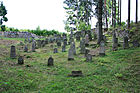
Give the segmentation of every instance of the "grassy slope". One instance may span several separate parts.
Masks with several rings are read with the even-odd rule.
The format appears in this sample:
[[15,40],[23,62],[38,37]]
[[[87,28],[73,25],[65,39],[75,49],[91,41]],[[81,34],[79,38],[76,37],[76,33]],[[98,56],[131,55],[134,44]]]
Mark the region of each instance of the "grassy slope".
[[[17,50],[17,54],[24,55],[25,57],[25,65],[19,66],[16,59],[10,59],[9,56],[9,50],[10,46],[7,46],[0,45],[0,47],[2,46],[2,48],[7,48],[7,52],[1,56],[0,57],[0,92],[5,93],[110,93],[126,93],[131,92],[129,93],[135,92],[136,93],[140,92],[140,84],[139,86],[140,80],[139,78],[140,74],[140,62],[139,64],[140,58],[140,48],[133,48],[126,50],[121,50],[121,49],[115,52],[113,52],[108,49],[107,56],[103,57],[93,57],[93,62],[88,62],[90,63],[85,62],[85,58],[83,58],[83,55],[79,54],[76,56],[74,61],[67,61],[67,52],[63,53],[61,53],[59,48],[59,53],[55,54],[52,53],[53,49],[48,44],[45,48],[39,49],[35,53],[28,52],[30,53],[24,53],[22,50]],[[82,71],[84,75],[83,77],[68,77],[68,74],[70,74],[72,70],[82,70]],[[47,60],[51,54],[55,60],[54,64],[56,64],[52,67],[48,67],[47,64]],[[22,47],[16,44],[18,48],[19,49]],[[26,67],[26,65],[31,65],[31,67]]]

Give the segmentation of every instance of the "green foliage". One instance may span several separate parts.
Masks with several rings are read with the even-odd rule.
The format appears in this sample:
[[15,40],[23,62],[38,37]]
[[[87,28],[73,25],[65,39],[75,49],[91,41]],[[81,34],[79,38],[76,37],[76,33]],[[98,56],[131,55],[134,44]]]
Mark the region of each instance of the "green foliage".
[[7,13],[7,11],[4,5],[3,6],[3,2],[1,2],[0,7],[0,15],[2,18],[1,17],[0,22],[1,30],[3,31],[7,30],[5,29],[5,25],[2,25],[4,20],[5,23],[6,22],[9,20],[7,19],[9,18],[5,17]]

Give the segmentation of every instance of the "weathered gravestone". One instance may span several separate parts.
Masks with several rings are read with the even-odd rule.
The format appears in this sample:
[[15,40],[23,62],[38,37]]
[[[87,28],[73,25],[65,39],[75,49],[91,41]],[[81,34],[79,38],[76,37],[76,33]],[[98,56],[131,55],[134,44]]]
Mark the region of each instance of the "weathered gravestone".
[[58,47],[61,47],[61,41],[58,41],[57,44]]
[[19,66],[20,65],[24,64],[24,58],[21,56],[19,56],[18,61]]
[[80,52],[81,54],[85,54],[85,39],[82,39],[80,42]]
[[89,46],[89,36],[90,35],[86,34],[85,39],[85,46]]
[[114,38],[113,40],[113,44],[112,49],[113,51],[117,51],[118,49],[118,38]]
[[89,49],[85,49],[85,57],[87,57],[87,56],[90,51]]
[[101,56],[105,56],[105,43],[103,39],[100,43],[99,54]]
[[32,44],[32,52],[35,52],[36,45],[34,41]]
[[73,49],[71,47],[68,52],[68,61],[73,60],[74,60],[74,56]]
[[28,47],[29,46],[25,45],[24,50],[24,52],[28,52]]
[[58,49],[56,48],[54,48],[54,53],[58,53]]
[[118,38],[116,38],[116,34],[114,30],[113,33],[113,37],[112,41],[113,39],[113,44],[112,49],[113,51],[117,51],[118,49]]
[[53,66],[54,64],[54,60],[51,55],[48,60],[48,66]]
[[92,62],[92,55],[91,54],[87,54],[86,57],[86,62]]
[[11,48],[10,54],[10,58],[12,58],[12,59],[16,58],[16,51],[15,46],[12,45]]
[[62,47],[62,52],[66,52],[66,46],[64,44]]
[[75,42],[72,42],[70,47],[73,51],[73,54],[76,55],[76,53]]
[[129,48],[128,37],[126,36],[125,35],[123,45],[123,49],[128,49]]

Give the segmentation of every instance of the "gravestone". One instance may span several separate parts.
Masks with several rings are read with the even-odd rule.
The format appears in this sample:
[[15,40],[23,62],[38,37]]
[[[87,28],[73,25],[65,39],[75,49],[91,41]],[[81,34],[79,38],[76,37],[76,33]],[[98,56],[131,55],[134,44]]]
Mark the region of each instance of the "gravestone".
[[73,51],[73,54],[76,55],[76,53],[75,42],[72,42],[70,47]]
[[48,38],[45,39],[45,44],[48,44]]
[[73,60],[74,60],[74,56],[73,49],[71,47],[68,52],[68,61]]
[[24,64],[24,58],[21,56],[19,56],[18,61],[19,66],[20,65]]
[[62,52],[66,52],[66,46],[64,44],[62,47]]
[[99,54],[101,56],[105,56],[105,43],[103,39],[100,43]]
[[56,48],[54,48],[54,53],[58,53],[58,49]]
[[112,49],[113,51],[117,51],[118,49],[118,38],[113,38],[113,44]]
[[10,54],[10,58],[15,59],[16,57],[16,51],[15,46],[12,45],[11,48]]
[[87,57],[87,56],[90,51],[89,49],[85,49],[85,57]]
[[85,39],[85,46],[89,46],[89,38],[88,34],[86,34]]
[[54,60],[51,55],[48,60],[48,66],[53,66],[54,64]]
[[25,45],[24,50],[24,52],[28,52],[28,47],[29,46]]
[[129,48],[128,37],[126,36],[125,35],[123,45],[123,49],[128,49]]
[[86,62],[92,62],[92,55],[91,54],[87,54],[86,57]]
[[35,52],[36,45],[35,42],[32,42],[32,52]]
[[57,43],[58,48],[59,47],[61,47],[61,42],[59,40]]
[[81,54],[85,54],[85,39],[82,39],[80,42],[80,52]]

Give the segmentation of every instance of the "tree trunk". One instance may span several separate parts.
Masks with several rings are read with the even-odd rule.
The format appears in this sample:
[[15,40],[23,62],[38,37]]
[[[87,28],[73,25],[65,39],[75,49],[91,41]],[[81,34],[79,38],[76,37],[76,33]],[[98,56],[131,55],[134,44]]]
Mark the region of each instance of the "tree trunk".
[[120,18],[119,14],[120,6],[119,2],[120,4],[119,0],[118,1],[118,17],[117,22],[119,25],[119,16]]
[[105,11],[106,23],[106,27],[108,30],[108,24],[107,13],[106,1],[107,0],[105,0],[104,5],[105,3]]
[[98,36],[99,34],[98,38],[98,42],[97,42],[99,45],[102,39],[102,8],[103,2],[104,1],[100,0],[98,2],[98,19],[99,29]]
[[120,27],[121,25],[121,0],[120,1]]
[[130,0],[128,0],[128,28],[130,28]]
[[136,0],[136,25],[138,22],[138,0]]
[[114,15],[113,11],[114,11],[113,5],[114,1],[113,3],[114,0],[112,0],[112,27],[114,24]]
[[114,0],[114,29],[116,26],[116,0]]

